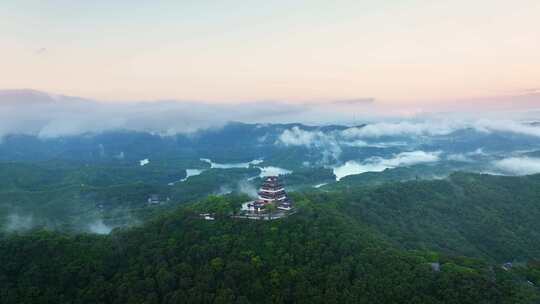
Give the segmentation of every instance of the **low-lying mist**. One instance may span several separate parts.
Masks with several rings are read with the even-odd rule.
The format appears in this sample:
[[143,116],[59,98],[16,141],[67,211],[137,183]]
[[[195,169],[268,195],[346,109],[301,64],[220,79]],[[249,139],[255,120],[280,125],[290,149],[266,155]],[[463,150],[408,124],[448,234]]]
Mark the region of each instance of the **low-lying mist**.
[[396,155],[392,158],[387,159],[379,157],[372,157],[360,163],[353,160],[348,161],[344,164],[334,168],[334,172],[337,181],[346,176],[359,174],[367,172],[381,172],[385,170],[402,166],[409,166],[422,163],[430,163],[439,161],[441,152],[433,152],[416,151],[412,152],[404,152]]
[[[100,102],[83,98],[49,94],[30,90],[0,90],[0,137],[10,134],[28,134],[45,138],[120,130],[148,132],[162,135],[189,134],[201,129],[218,128],[231,121],[251,123],[306,123],[320,125],[332,123],[354,125],[370,122],[365,128],[353,128],[341,134],[343,138],[372,138],[401,135],[421,136],[444,135],[465,128],[475,128],[486,132],[495,131],[512,132],[540,137],[540,128],[516,122],[521,119],[538,117],[538,111],[513,111],[485,112],[483,116],[457,112],[439,114],[422,111],[411,116],[399,111],[390,111],[374,98],[358,98],[370,102],[349,102],[335,101],[304,103],[296,103],[273,101],[218,103],[170,100],[146,102]],[[319,142],[332,146],[332,139],[321,133],[313,134],[305,134],[293,129],[283,135],[281,141],[286,144],[293,142],[297,144],[315,145]],[[329,149],[331,158],[340,151]]]
[[81,233],[102,234],[109,234],[115,226],[107,225],[101,218],[88,219],[84,217],[78,218],[75,222],[71,223],[66,222],[52,218],[48,218],[44,216],[30,214],[10,213],[0,221],[0,232],[2,231],[8,233],[23,233],[35,229],[56,230],[69,231]]

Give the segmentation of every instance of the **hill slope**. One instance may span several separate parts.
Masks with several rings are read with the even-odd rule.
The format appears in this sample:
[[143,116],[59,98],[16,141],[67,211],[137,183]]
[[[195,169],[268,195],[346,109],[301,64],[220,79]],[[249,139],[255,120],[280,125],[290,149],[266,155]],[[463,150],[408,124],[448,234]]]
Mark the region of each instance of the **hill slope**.
[[[0,292],[4,303],[48,303],[53,302],[86,303],[90,302],[113,303],[532,303],[535,298],[535,289],[522,284],[516,275],[489,266],[481,261],[463,258],[455,259],[431,253],[398,251],[379,240],[368,230],[340,213],[331,205],[300,202],[302,207],[299,213],[283,220],[270,222],[244,221],[221,218],[215,221],[200,221],[195,210],[187,208],[160,217],[138,228],[125,231],[117,231],[108,237],[70,236],[38,231],[27,235],[4,237],[0,243]],[[212,198],[203,205],[231,204],[223,198]],[[429,263],[440,263],[440,271]],[[201,211],[205,206],[196,206]]]
[[[394,244],[403,248],[436,250],[449,253],[480,257],[500,262],[540,259],[540,198],[540,175],[517,177],[511,177],[462,173],[455,173],[447,179],[430,181],[413,181],[402,183],[387,184],[370,188],[362,187],[363,181],[359,179],[357,187],[353,179],[325,187],[331,193],[312,195],[311,199],[315,201],[325,201],[330,200],[340,202],[340,208],[358,221],[367,225],[379,232]],[[333,187],[340,190],[332,191]]]

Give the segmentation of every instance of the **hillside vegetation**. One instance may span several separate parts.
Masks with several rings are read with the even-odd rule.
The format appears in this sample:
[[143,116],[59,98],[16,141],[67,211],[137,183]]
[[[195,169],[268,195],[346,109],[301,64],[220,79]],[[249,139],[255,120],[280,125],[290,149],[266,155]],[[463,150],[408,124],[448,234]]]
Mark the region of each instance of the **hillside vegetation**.
[[[7,229],[0,236],[0,297],[3,303],[535,303],[539,302],[540,266],[540,176],[508,177],[456,172],[447,179],[394,182],[404,176],[410,178],[412,173],[403,170],[381,173],[380,179],[368,180],[373,174],[352,176],[317,190],[308,186],[320,180],[332,181],[330,169],[303,169],[283,179],[306,192],[292,193],[299,212],[284,219],[273,221],[255,221],[231,219],[228,215],[249,197],[235,194],[236,183],[259,173],[257,168],[209,169],[185,182],[165,186],[157,173],[170,167],[159,163],[146,167],[122,167],[108,168],[102,164],[74,165],[61,162],[56,169],[50,166],[28,163],[3,163],[2,177],[5,181],[0,188],[0,215],[9,220],[12,213],[41,215],[42,222],[23,229]],[[81,233],[77,226],[91,219],[102,219],[119,227],[104,236]],[[145,200],[151,192],[172,200],[159,206],[149,206]],[[202,212],[216,213],[216,221],[204,221],[198,215]],[[217,189],[227,193],[226,185],[233,194],[203,198]],[[123,225],[135,215],[138,222],[130,228]],[[506,271],[501,266],[505,262],[514,262]]]
[[173,213],[166,213],[140,227],[123,231],[117,230],[108,236],[70,235],[39,231],[23,235],[5,236],[0,242],[0,295],[5,303],[298,303],[533,303],[537,298],[536,289],[523,282],[522,274],[502,270],[476,259],[456,258],[425,251],[404,251],[396,249],[381,240],[367,228],[339,212],[334,204],[321,204],[302,200],[298,213],[280,221],[244,221],[221,217],[214,221],[203,221],[198,216],[198,212],[212,206],[233,207],[235,202],[215,197],[189,208],[184,207]]
[[462,173],[455,173],[447,179],[428,181],[413,181],[402,183],[395,183],[372,187],[362,187],[348,181],[334,185],[338,190],[323,194],[307,194],[312,200],[321,202],[328,201],[339,202],[340,209],[358,221],[369,226],[397,246],[408,249],[425,249],[489,259],[496,262],[525,261],[532,259],[540,259],[540,183],[540,175],[517,177],[511,177]]

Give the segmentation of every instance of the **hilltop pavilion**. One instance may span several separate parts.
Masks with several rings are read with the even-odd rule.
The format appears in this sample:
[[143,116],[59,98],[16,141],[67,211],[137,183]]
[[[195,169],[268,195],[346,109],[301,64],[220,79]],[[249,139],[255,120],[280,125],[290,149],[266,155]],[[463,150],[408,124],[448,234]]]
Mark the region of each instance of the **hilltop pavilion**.
[[288,196],[283,186],[280,182],[277,176],[269,176],[264,178],[264,180],[258,192],[258,199],[254,201],[244,204],[242,209],[251,213],[265,213],[269,208],[270,205],[275,206],[275,208],[284,211],[290,211],[292,208],[292,200]]

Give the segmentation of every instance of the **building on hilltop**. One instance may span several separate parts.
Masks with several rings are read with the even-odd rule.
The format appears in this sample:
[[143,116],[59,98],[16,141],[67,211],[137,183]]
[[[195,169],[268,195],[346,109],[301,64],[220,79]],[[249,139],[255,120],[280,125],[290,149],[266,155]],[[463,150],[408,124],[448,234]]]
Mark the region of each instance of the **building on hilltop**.
[[254,201],[246,203],[243,205],[242,209],[251,213],[266,213],[273,209],[277,209],[283,211],[290,211],[292,208],[292,201],[288,196],[283,186],[280,182],[277,176],[267,176],[264,180],[258,193],[258,199]]
[[160,204],[160,199],[159,195],[155,194],[151,194],[148,198],[147,200],[148,204],[152,205],[156,205]]
[[150,194],[147,200],[147,203],[150,205],[159,205],[163,203],[171,201],[170,200],[170,198],[168,197],[164,200],[157,194]]

